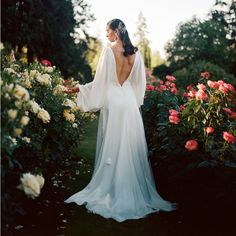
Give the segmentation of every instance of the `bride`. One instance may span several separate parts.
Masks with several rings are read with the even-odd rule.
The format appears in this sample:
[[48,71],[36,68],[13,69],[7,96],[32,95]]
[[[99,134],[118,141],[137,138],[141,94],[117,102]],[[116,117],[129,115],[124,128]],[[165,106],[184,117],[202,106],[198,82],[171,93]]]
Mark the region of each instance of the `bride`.
[[171,211],[176,209],[176,204],[164,200],[157,192],[150,165],[147,155],[148,153],[143,124],[142,118],[139,110],[143,102],[146,86],[145,68],[141,54],[131,43],[125,24],[120,19],[113,19],[107,23],[106,31],[108,40],[113,43],[111,47],[109,46],[105,47],[102,52],[98,63],[94,80],[92,82],[72,88],[67,90],[67,93],[79,92],[77,98],[77,104],[83,112],[100,110],[97,138],[95,161],[94,171],[90,182],[85,188],[69,197],[65,202],[68,203],[74,202],[79,205],[85,205],[89,211],[100,215],[106,218],[112,218],[119,222],[129,219],[135,219],[142,218],[153,212],[164,211]]

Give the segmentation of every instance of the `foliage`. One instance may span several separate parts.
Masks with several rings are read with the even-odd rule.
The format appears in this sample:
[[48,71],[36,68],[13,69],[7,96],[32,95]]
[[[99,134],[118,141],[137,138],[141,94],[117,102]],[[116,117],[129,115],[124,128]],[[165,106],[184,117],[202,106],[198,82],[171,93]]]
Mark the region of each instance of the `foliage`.
[[173,72],[171,68],[165,64],[160,64],[162,65],[159,65],[153,68],[153,75],[158,77],[159,78],[164,78],[166,74],[172,74],[172,72]]
[[30,1],[24,0],[11,0],[13,1],[4,0],[2,3],[2,21],[1,25],[2,29],[2,42],[9,42],[17,53],[16,57],[18,58],[18,54],[21,54],[21,48],[25,45],[28,49],[28,54],[29,60],[31,63],[36,56],[39,60],[47,58],[55,65],[59,67],[64,76],[73,76],[79,79],[82,77],[89,78],[91,77],[91,71],[85,59],[85,52],[88,48],[86,41],[87,36],[85,24],[94,19],[92,15],[89,11],[89,7],[83,0],[79,0],[69,1],[64,0],[60,1],[52,0],[48,1],[34,0]]
[[173,71],[185,68],[187,68],[189,64],[193,64],[197,61],[203,60],[220,66],[224,65],[225,72],[236,75],[235,68],[235,57],[236,53],[234,32],[236,15],[235,16],[236,8],[236,4],[232,2],[231,4],[224,3],[223,6],[226,5],[226,10],[221,10],[219,2],[222,1],[216,1],[215,8],[213,8],[209,14],[209,18],[205,20],[200,20],[195,17],[187,22],[179,25],[174,39],[168,42],[165,49],[168,55],[168,61]]
[[223,78],[227,83],[231,83],[236,86],[236,78],[232,75],[226,72],[224,69],[217,65],[210,62],[205,61],[201,60],[202,61],[197,61],[192,64],[190,64],[187,68],[183,68],[174,72],[173,73],[174,76],[179,79],[176,82],[177,87],[181,88],[185,88],[190,84],[196,85],[199,81],[199,74],[204,71],[211,71],[213,81],[214,80],[220,80]]

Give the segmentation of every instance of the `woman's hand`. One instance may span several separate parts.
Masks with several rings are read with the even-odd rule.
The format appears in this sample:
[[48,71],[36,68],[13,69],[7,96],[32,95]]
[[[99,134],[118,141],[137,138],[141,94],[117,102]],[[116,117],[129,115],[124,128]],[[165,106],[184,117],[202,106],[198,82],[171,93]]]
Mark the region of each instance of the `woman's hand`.
[[73,87],[75,88],[67,88],[67,91],[66,89],[65,93],[70,94],[74,93],[79,92],[79,88],[77,87]]

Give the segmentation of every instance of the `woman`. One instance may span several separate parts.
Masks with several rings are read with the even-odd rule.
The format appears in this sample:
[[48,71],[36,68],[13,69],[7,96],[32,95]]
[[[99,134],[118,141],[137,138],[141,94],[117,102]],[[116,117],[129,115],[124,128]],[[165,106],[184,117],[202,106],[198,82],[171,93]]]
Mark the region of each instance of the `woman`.
[[68,198],[65,203],[75,202],[79,205],[86,204],[87,209],[91,212],[99,214],[106,218],[112,218],[120,222],[129,219],[136,219],[145,217],[147,214],[160,211],[171,211],[176,209],[176,205],[162,199],[157,192],[147,156],[148,153],[143,124],[142,118],[139,109],[143,102],[146,86],[145,68],[142,57],[137,48],[132,45],[124,23],[118,19],[114,19],[109,21],[106,28],[108,40],[114,44],[110,47],[105,47],[102,52],[98,63],[94,81],[68,90],[67,93],[78,92],[77,104],[83,112],[100,110],[94,171],[90,183],[81,191]]

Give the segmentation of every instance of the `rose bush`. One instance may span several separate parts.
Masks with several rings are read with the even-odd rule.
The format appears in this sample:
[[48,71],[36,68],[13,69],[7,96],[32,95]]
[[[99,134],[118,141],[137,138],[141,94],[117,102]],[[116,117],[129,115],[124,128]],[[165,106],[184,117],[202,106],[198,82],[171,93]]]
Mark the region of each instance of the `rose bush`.
[[155,85],[148,84],[143,109],[144,119],[148,142],[151,150],[157,152],[159,155],[168,157],[177,155],[194,156],[199,162],[213,159],[215,163],[235,166],[236,162],[236,148],[235,144],[236,130],[235,114],[236,106],[236,95],[234,86],[221,80],[213,81],[209,72],[206,71],[201,73],[198,84],[187,86],[187,90],[178,90],[175,85],[175,78],[167,75],[165,80],[156,80],[159,82]]
[[[64,81],[59,70],[47,62],[40,63],[36,62],[28,65],[19,60],[15,60],[14,53],[11,49],[6,48],[1,51],[2,55],[2,59],[1,99],[2,109],[1,113],[2,125],[2,131],[1,135],[2,145],[2,208],[5,218],[8,223],[12,220],[11,215],[23,214],[24,210],[21,205],[21,200],[24,196],[24,193],[29,197],[34,199],[39,196],[44,183],[50,180],[54,173],[55,168],[59,168],[64,165],[65,160],[74,156],[78,156],[77,150],[83,130],[83,124],[92,117],[88,114],[81,113],[75,102],[76,95],[68,95],[64,92],[66,89]],[[70,85],[73,86],[78,82],[70,79]]]

